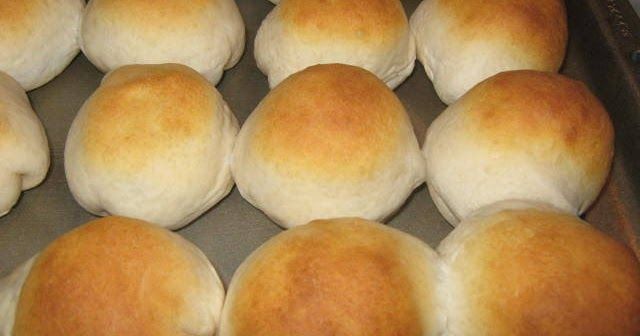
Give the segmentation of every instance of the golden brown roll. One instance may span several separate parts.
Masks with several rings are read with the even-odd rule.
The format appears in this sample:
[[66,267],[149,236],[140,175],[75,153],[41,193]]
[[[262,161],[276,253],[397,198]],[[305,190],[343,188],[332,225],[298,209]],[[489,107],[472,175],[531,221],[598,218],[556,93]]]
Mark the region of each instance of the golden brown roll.
[[555,72],[560,68],[564,58],[568,35],[567,21],[564,0],[424,0],[411,17],[411,28],[416,39],[418,58],[423,65],[428,76],[433,82],[436,91],[443,102],[450,105],[475,85],[487,78],[504,71],[525,69]]
[[203,253],[195,246],[178,235],[145,222],[119,217],[106,217],[86,224],[58,238],[39,255],[34,262],[23,267],[22,272],[29,272],[26,281],[22,285],[14,321],[0,321],[2,325],[13,324],[13,335],[65,335],[212,335],[217,326],[224,296],[224,289],[215,271]]
[[118,215],[146,220],[171,229],[176,229],[188,224],[227,195],[233,186],[229,163],[238,127],[237,120],[220,94],[206,79],[189,67],[177,64],[158,64],[154,65],[133,65],[121,67],[105,76],[100,86],[84,104],[71,125],[65,148],[65,170],[69,187],[74,197],[86,210],[98,215]]
[[221,78],[224,70],[233,67],[239,60],[244,50],[245,38],[245,27],[237,6],[234,0],[167,0],[159,1],[137,0],[90,0],[83,16],[80,42],[83,52],[91,62],[103,72],[108,72],[125,65],[141,64],[177,63],[186,65],[196,70],[215,86]]
[[499,201],[512,200],[543,202],[573,214],[581,214],[593,203],[603,186],[609,173],[613,154],[613,129],[607,111],[584,84],[558,74],[532,71],[512,71],[499,74],[480,83],[442,113],[429,127],[423,149],[427,164],[427,182],[431,195],[442,214],[453,225],[477,209]]
[[375,74],[390,87],[394,88],[404,81],[413,71],[415,60],[415,44],[401,0],[336,0],[328,1],[284,0],[279,2],[264,20],[258,30],[255,42],[255,57],[257,65],[268,77],[270,87],[274,87],[290,75],[316,64],[339,63],[348,64],[364,68]]
[[435,254],[426,244],[411,236],[381,224],[354,218],[319,220],[284,232],[271,239],[248,257],[235,273],[229,288],[229,294],[225,304],[220,332],[220,336],[269,335],[332,335],[336,336],[393,335],[436,335],[440,327],[441,320],[436,311],[435,289],[437,260]]
[[595,229],[577,217],[548,210],[527,209],[494,211],[487,209],[464,221],[438,247],[443,263],[443,290],[448,294],[444,306],[447,316],[447,334],[452,335],[493,335],[578,335],[582,336],[599,335],[633,336],[640,334],[640,264],[630,249]]
[[413,129],[406,111],[396,95],[371,73],[363,69],[346,65],[332,64],[311,67],[290,77],[269,93],[247,119],[238,135],[231,166],[233,176],[243,197],[266,214],[281,226],[288,227],[304,224],[314,219],[341,217],[361,217],[373,220],[383,220],[400,207],[415,187],[423,182],[424,164]]
[[79,52],[78,38],[85,1],[81,0],[2,0],[0,4],[0,71],[5,72],[15,79],[27,91],[41,86],[48,82],[61,73]]

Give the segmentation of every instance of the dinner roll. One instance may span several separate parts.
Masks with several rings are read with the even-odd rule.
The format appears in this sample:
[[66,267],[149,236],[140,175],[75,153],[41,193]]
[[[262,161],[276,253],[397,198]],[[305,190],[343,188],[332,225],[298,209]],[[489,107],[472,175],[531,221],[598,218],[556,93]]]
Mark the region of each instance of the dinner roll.
[[0,167],[0,216],[7,214],[16,203],[22,191],[36,186],[43,181],[48,171],[50,162],[48,143],[43,126],[31,106],[24,90],[18,82],[5,73],[0,72],[0,159],[3,163]]
[[520,335],[604,335],[629,336],[640,335],[640,266],[632,251],[574,216],[545,210],[520,210],[488,211],[463,221],[440,245],[439,250],[444,264],[443,289],[448,294],[444,306],[447,313],[447,334],[460,336],[469,335],[515,336]]
[[35,256],[20,265],[10,274],[4,278],[0,278],[0,336],[13,336],[12,332],[15,319],[15,312],[21,289],[28,274],[37,256]]
[[233,67],[241,57],[245,41],[245,30],[243,21],[235,2],[231,0],[167,0],[159,1],[137,0],[90,0],[83,18],[80,44],[84,53],[91,62],[103,72],[107,72],[124,65],[137,64],[178,63],[188,65],[199,72],[215,85],[220,79],[224,70]]
[[43,85],[62,72],[77,54],[79,50],[77,39],[84,4],[84,0],[1,0],[0,5],[0,71],[6,72],[18,81],[25,90],[31,90]]
[[417,55],[441,100],[447,104],[451,104],[475,85],[485,79],[503,71],[524,69],[557,72],[563,62],[568,36],[568,31],[564,0],[424,0],[411,17],[411,28],[416,39]]
[[84,104],[72,124],[68,136],[65,149],[65,169],[69,187],[75,199],[87,210],[97,215],[113,214],[142,219],[173,229],[184,226],[222,199],[231,189],[233,184],[229,167],[229,161],[238,126],[236,119],[216,89],[195,71],[183,65],[164,64],[160,65],[137,65],[125,66],[110,73],[104,78],[101,85]]
[[437,256],[427,245],[412,236],[381,224],[355,218],[320,220],[281,233],[264,244],[244,261],[233,276],[223,311],[220,332],[220,336],[260,335],[264,336],[303,335],[361,336],[370,335],[389,335],[420,336],[437,335],[444,319],[437,312],[436,301]]
[[313,219],[349,216],[378,220],[384,219],[400,207],[415,187],[422,183],[424,176],[424,162],[408,116],[395,94],[370,72],[353,66],[333,64],[313,66],[288,78],[266,96],[245,122],[239,134],[233,155],[231,169],[238,188],[244,198],[265,213],[277,223],[286,228],[307,223]]
[[574,214],[581,214],[591,205],[598,195],[609,173],[613,152],[613,129],[607,113],[601,104],[582,83],[556,74],[531,71],[513,71],[499,74],[479,84],[441,114],[429,127],[423,149],[427,164],[427,181],[430,193],[438,208],[448,221],[454,225],[473,211],[483,206],[503,200],[526,200],[544,202]]
[[178,235],[142,221],[118,217],[109,217],[92,221],[58,238],[43,251],[29,267],[28,276],[17,289],[20,293],[14,321],[0,321],[0,324],[13,324],[13,336],[32,335],[159,335],[212,335],[218,324],[224,297],[224,288],[214,269],[206,257],[197,247]]
[[415,59],[415,45],[402,4],[399,0],[336,0],[330,1],[282,0],[266,17],[259,28],[255,41],[255,57],[258,67],[268,78],[270,87],[274,87],[285,78],[314,64],[339,63],[354,65],[364,68],[374,73],[390,87],[394,88],[404,81],[412,72]]

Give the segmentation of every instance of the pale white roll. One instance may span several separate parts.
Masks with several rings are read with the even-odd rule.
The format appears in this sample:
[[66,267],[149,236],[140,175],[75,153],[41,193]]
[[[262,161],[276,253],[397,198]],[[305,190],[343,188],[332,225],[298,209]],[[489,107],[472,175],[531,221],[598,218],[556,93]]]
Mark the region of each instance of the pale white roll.
[[41,253],[20,267],[7,278],[0,280],[0,336],[47,335],[52,336],[87,335],[155,335],[160,336],[193,335],[212,336],[219,324],[224,296],[224,288],[215,270],[204,254],[194,245],[180,236],[146,222],[120,217],[107,217],[89,222],[58,238]]
[[503,71],[526,69],[557,72],[563,62],[568,36],[568,31],[564,0],[424,0],[412,15],[410,25],[416,41],[417,55],[441,100],[447,104],[451,104],[475,85],[485,79]]
[[142,219],[173,229],[186,225],[227,195],[233,185],[229,165],[230,157],[238,128],[237,121],[218,91],[197,72],[183,65],[165,64],[161,65],[133,65],[120,68],[108,74],[100,86],[82,107],[71,126],[65,147],[65,169],[69,187],[75,199],[87,210],[98,215],[112,214]]
[[523,70],[501,73],[479,84],[443,112],[429,127],[423,149],[427,164],[427,182],[431,196],[443,216],[453,225],[477,209],[496,202],[507,200],[533,201],[544,203],[573,214],[582,214],[596,199],[608,176],[613,156],[613,129],[607,111],[584,84],[558,74]]
[[234,0],[170,0],[158,1],[136,0],[90,0],[83,17],[80,44],[84,53],[91,62],[103,72],[107,72],[124,65],[136,64],[178,63],[187,65],[199,72],[214,85],[218,83],[224,70],[233,67],[241,57],[245,41],[245,30],[243,21]]
[[579,335],[584,336],[611,335],[630,336],[640,335],[640,265],[632,250],[574,216],[547,209],[527,209],[497,210],[489,207],[461,222],[439,245],[442,267],[442,290],[448,298],[442,303],[447,319],[445,335],[477,336]]
[[378,220],[386,219],[403,204],[411,193],[424,180],[424,162],[409,118],[402,104],[394,93],[370,72],[353,66],[333,64],[313,66],[288,78],[266,96],[245,122],[238,136],[232,159],[232,173],[242,196],[280,225],[287,228],[304,224],[314,219],[350,216]]
[[0,71],[6,72],[18,81],[25,90],[31,90],[45,84],[62,72],[77,54],[79,50],[77,41],[84,4],[84,0],[2,0],[0,4]]
[[219,336],[261,335],[265,336],[302,335],[331,336],[335,335],[366,336],[375,335],[432,336],[439,335],[444,323],[437,301],[437,290],[439,260],[435,252],[426,244],[412,236],[381,224],[355,218],[342,219],[320,220],[283,232],[266,242],[244,261],[233,276],[223,311]]
[[288,76],[315,64],[338,63],[348,64],[364,68],[375,74],[390,87],[394,88],[404,81],[412,72],[415,59],[415,45],[403,7],[399,0],[338,0],[330,1],[282,0],[266,17],[259,28],[255,42],[255,56],[258,67],[268,78],[270,87],[274,87]]
[[0,72],[0,162],[0,215],[4,215],[10,211],[17,201],[22,191],[35,187],[43,181],[49,169],[50,160],[48,143],[44,128],[31,106],[24,90],[19,83],[6,74]]

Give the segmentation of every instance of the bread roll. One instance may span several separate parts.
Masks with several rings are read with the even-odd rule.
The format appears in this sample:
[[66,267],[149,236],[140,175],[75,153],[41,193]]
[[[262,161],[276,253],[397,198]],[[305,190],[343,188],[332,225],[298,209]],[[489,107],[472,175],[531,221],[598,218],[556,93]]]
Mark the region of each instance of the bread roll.
[[404,81],[412,72],[415,59],[415,45],[402,4],[399,0],[336,0],[330,1],[282,0],[266,17],[258,30],[255,42],[255,57],[258,67],[268,78],[270,87],[274,87],[290,75],[315,64],[340,63],[362,67],[374,73],[390,87],[394,88]]
[[71,126],[65,147],[65,169],[69,187],[75,199],[87,210],[97,215],[113,214],[142,219],[173,229],[186,225],[215,204],[231,190],[233,183],[229,167],[229,159],[238,129],[237,121],[216,89],[195,71],[183,65],[164,64],[160,65],[135,65],[122,67],[108,74],[94,94],[85,102]]
[[3,163],[0,167],[0,216],[7,214],[16,203],[22,191],[35,187],[43,181],[48,171],[50,162],[48,143],[44,129],[40,121],[30,105],[28,98],[20,84],[5,73],[0,72],[0,159]]
[[0,71],[6,72],[18,81],[25,90],[32,90],[45,84],[62,72],[77,54],[79,50],[77,41],[84,4],[84,0],[1,0],[0,5]]
[[192,67],[215,85],[220,79],[224,70],[233,67],[241,57],[245,41],[245,30],[243,21],[235,2],[231,0],[167,0],[159,1],[137,0],[90,0],[83,18],[80,44],[84,53],[91,62],[103,72],[107,72],[124,65],[137,64],[180,63]]
[[502,71],[526,69],[555,72],[559,69],[563,61],[568,37],[568,32],[564,0],[424,0],[411,17],[411,28],[416,39],[417,55],[441,100],[447,104],[451,104],[476,84]]
[[444,306],[447,316],[447,334],[460,336],[469,335],[515,336],[522,335],[604,335],[631,336],[640,334],[640,266],[632,251],[574,216],[545,210],[521,209],[484,213],[465,220],[440,244],[439,249],[444,265],[443,289],[448,294]]
[[0,279],[0,336],[13,336],[12,332],[14,324],[16,308],[22,287],[32,267],[33,263],[37,257],[36,255],[16,268],[13,272],[4,278]]
[[362,217],[373,220],[382,220],[399,208],[415,187],[422,183],[424,175],[424,163],[409,119],[401,103],[391,90],[372,74],[357,67],[335,64],[313,66],[288,78],[266,96],[245,122],[239,134],[232,161],[232,174],[243,197],[285,228],[304,224],[314,219],[347,216]]
[[119,217],[108,217],[92,221],[58,238],[43,251],[32,264],[23,266],[19,273],[29,272],[25,281],[14,288],[20,293],[14,320],[1,320],[0,325],[13,325],[12,336],[33,335],[158,335],[212,335],[217,327],[224,297],[224,288],[214,269],[203,253],[194,245],[176,234],[141,221]]
[[583,84],[557,74],[529,71],[514,71],[499,74],[479,84],[441,114],[429,127],[423,149],[427,164],[427,181],[430,193],[439,210],[452,225],[479,208],[503,200],[526,200],[546,203],[570,213],[581,214],[591,205],[598,195],[609,173],[613,152],[613,129],[607,113],[601,104]]
[[263,335],[331,335],[338,336],[391,335],[418,336],[437,335],[443,321],[437,313],[435,291],[437,260],[436,254],[424,243],[404,233],[377,223],[354,218],[315,221],[303,226],[281,233],[267,242],[248,257],[237,270],[231,282],[222,317],[220,336]]

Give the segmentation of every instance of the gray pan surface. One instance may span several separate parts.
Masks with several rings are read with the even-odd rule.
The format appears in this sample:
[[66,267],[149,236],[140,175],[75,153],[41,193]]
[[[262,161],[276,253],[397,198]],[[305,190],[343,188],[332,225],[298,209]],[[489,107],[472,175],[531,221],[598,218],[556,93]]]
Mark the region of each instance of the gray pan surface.
[[[626,0],[567,0],[571,39],[562,73],[584,81],[604,102],[612,117],[616,130],[616,157],[611,178],[599,200],[586,216],[594,225],[637,248],[638,219],[640,214],[637,202],[640,189],[640,161],[637,157],[640,147],[640,96],[638,88],[638,69],[630,57],[639,45],[635,35],[639,30],[637,18]],[[72,120],[83,102],[96,88],[103,75],[80,54],[61,75],[43,87],[29,93],[32,105],[45,126],[50,143],[52,164],[45,183],[24,193],[15,208],[0,220],[0,278],[42,249],[55,238],[95,217],[82,209],[73,199],[66,184],[63,162],[64,143]],[[282,230],[242,198],[235,187],[229,196],[194,222],[178,232],[201,248],[213,263],[226,285],[241,262],[258,246]],[[266,0],[237,0],[247,28],[247,45],[240,63],[226,73],[218,88],[239,120],[243,122],[268,91],[267,80],[256,67],[253,55],[253,41],[260,22],[274,6]],[[423,185],[414,192],[405,205],[388,225],[413,234],[434,247],[453,229],[438,213]],[[396,91],[412,118],[418,138],[422,141],[427,127],[446,106],[439,101],[421,65],[417,63],[414,73]],[[418,4],[419,0],[405,0],[404,5],[409,16]]]

